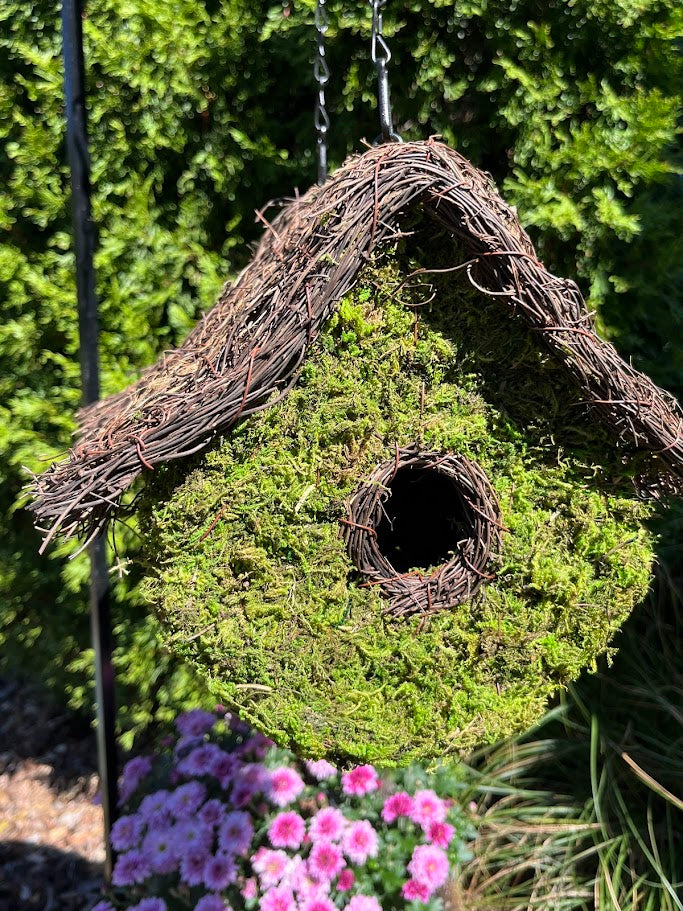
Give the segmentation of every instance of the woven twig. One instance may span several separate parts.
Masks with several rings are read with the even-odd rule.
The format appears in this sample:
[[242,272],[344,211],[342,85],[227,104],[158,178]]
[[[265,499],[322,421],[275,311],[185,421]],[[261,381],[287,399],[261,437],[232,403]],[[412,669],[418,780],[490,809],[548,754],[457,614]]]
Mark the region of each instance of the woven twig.
[[[397,450],[395,458],[377,467],[347,505],[347,518],[344,522],[344,535],[349,555],[365,580],[364,585],[380,588],[386,600],[386,613],[396,616],[417,613],[424,615],[457,605],[473,597],[484,582],[495,578],[488,570],[489,559],[499,546],[502,528],[496,496],[486,476],[480,467],[462,456],[423,452],[416,446]],[[399,574],[379,546],[377,532],[384,516],[384,506],[391,493],[391,484],[399,471],[432,471],[450,480],[458,496],[464,521],[460,539],[454,542],[453,557],[436,568],[429,574],[418,570]]]
[[39,526],[45,531],[44,548],[57,532],[89,538],[103,529],[125,491],[141,473],[163,462],[197,452],[241,418],[269,406],[292,386],[308,349],[374,249],[397,237],[405,210],[417,204],[444,225],[473,262],[466,269],[473,286],[496,297],[526,320],[541,342],[564,366],[588,405],[627,447],[651,454],[647,483],[651,492],[680,490],[683,478],[683,415],[677,402],[621,359],[613,347],[596,335],[580,291],[573,282],[553,276],[540,263],[513,210],[501,200],[488,177],[442,143],[429,141],[379,146],[349,160],[330,180],[293,202],[271,223],[261,214],[267,230],[251,262],[232,286],[226,286],[214,308],[202,319],[179,349],[167,353],[132,386],[82,412],[79,440],[68,459],[36,478],[33,508]]

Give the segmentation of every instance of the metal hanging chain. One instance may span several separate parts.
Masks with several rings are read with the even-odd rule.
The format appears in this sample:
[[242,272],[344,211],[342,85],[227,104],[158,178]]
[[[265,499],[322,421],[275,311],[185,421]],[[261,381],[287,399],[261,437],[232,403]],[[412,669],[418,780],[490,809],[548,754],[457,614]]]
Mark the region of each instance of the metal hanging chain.
[[388,74],[388,64],[391,59],[391,53],[383,34],[382,11],[388,0],[369,0],[372,10],[371,56],[377,70],[378,86],[378,104],[381,132],[375,143],[382,142],[403,142],[402,137],[394,130],[392,114]]
[[326,58],[325,35],[329,26],[329,21],[325,4],[326,0],[317,0],[315,15],[315,23],[317,47],[314,68],[314,77],[318,87],[318,94],[315,108],[314,121],[317,137],[318,175],[318,184],[323,184],[327,177],[327,136],[330,124],[329,116],[326,107],[326,99],[325,88],[329,80],[330,74]]

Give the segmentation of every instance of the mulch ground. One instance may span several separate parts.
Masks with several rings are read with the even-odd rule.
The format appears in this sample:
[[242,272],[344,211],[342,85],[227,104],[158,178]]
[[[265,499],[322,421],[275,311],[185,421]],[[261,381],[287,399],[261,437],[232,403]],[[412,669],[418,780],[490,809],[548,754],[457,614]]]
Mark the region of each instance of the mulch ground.
[[0,911],[87,911],[100,897],[104,854],[102,810],[96,801],[98,784],[95,735],[86,722],[49,702],[36,687],[0,677]]

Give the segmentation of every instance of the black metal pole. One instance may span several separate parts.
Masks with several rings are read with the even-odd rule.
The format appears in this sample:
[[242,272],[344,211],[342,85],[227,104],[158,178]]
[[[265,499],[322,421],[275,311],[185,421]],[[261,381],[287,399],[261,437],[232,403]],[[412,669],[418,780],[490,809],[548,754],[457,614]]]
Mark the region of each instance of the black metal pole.
[[[93,260],[96,240],[90,202],[90,165],[88,148],[82,28],[82,0],[62,0],[62,27],[68,158],[71,172],[72,206],[80,346],[80,358],[84,405],[99,399],[98,313]],[[91,628],[95,657],[98,759],[104,817],[106,854],[105,879],[110,882],[113,861],[110,834],[117,808],[117,761],[115,731],[114,675],[112,659],[112,638],[109,589],[105,540],[99,536],[89,547],[91,568],[90,587]]]

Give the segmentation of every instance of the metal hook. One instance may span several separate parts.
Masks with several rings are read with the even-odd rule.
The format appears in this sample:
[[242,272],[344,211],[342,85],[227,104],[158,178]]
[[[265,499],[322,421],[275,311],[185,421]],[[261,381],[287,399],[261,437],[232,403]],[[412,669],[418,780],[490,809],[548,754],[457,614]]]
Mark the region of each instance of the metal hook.
[[372,60],[376,67],[378,83],[378,109],[381,131],[374,144],[381,142],[403,142],[402,138],[394,128],[393,123],[388,72],[388,64],[391,59],[391,52],[383,35],[382,10],[386,4],[387,0],[369,0],[372,10],[371,55]]

